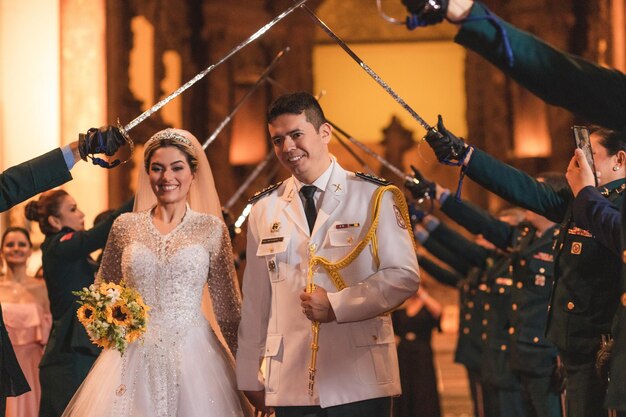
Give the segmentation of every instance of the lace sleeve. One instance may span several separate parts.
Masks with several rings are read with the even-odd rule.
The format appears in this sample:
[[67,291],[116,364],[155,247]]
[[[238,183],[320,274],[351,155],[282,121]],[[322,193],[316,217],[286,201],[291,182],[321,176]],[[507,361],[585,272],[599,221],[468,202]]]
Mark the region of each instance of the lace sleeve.
[[233,355],[235,355],[237,350],[237,332],[241,314],[241,296],[237,279],[234,267],[232,248],[226,225],[220,221],[218,227],[222,228],[215,233],[221,233],[220,244],[212,249],[210,255],[210,267],[207,282],[215,316],[221,331]]
[[122,279],[121,259],[123,246],[122,241],[123,241],[124,221],[123,222],[124,217],[120,217],[115,220],[108,236],[107,242],[104,250],[100,267],[97,273],[95,283],[98,284],[102,282],[112,282],[119,283]]

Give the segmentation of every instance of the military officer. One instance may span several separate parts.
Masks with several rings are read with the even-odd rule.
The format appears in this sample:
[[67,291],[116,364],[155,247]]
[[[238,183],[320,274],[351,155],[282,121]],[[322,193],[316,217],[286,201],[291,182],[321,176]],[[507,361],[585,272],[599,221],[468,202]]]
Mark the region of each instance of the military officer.
[[[79,143],[76,141],[49,152],[33,159],[9,168],[0,174],[0,212],[3,212],[37,194],[58,186],[72,179],[70,170],[81,157],[79,150]],[[5,416],[5,401],[7,396],[18,396],[30,390],[18,363],[10,340],[4,324],[1,309],[0,312],[0,416]],[[118,147],[111,147],[110,151],[114,154]],[[112,129],[109,135],[115,134]],[[91,148],[87,150],[91,152]]]
[[[305,92],[279,97],[268,111],[269,131],[276,155],[293,176],[256,197],[249,219],[247,241],[247,263],[243,281],[243,300],[237,357],[237,383],[258,410],[269,413],[273,407],[277,416],[390,416],[391,396],[401,393],[393,329],[388,311],[400,304],[418,289],[419,273],[406,205],[402,195],[395,187],[389,188],[383,180],[345,171],[329,154],[327,145],[331,137],[331,128],[315,98]],[[259,381],[259,365],[264,358],[266,364],[265,381]],[[318,346],[312,352],[313,331],[319,330]]]
[[[556,371],[557,355],[556,347],[544,338],[548,304],[552,287],[553,265],[553,242],[558,229],[556,224],[543,217],[528,211],[526,215],[526,222],[515,227],[499,220],[473,206],[454,198],[445,198],[449,193],[444,193],[441,211],[474,233],[482,233],[490,242],[498,242],[497,246],[504,250],[511,248],[510,279],[499,279],[502,284],[497,290],[503,293],[510,292],[510,302],[507,307],[509,319],[508,328],[510,343],[510,367],[517,376],[525,393],[527,411],[527,415],[559,417],[561,410],[558,392],[553,386],[553,377]],[[556,189],[563,188],[565,182],[563,176],[539,176],[542,180],[550,182]]]
[[[522,172],[494,159],[482,151],[465,145],[463,141],[447,131],[441,119],[438,126],[443,138],[438,134],[431,134],[425,137],[440,161],[447,160],[461,161],[466,175],[484,187],[505,199],[561,224],[555,255],[555,282],[547,328],[548,339],[557,346],[567,374],[567,415],[572,416],[597,416],[605,414],[599,398],[604,398],[601,381],[595,371],[595,358],[603,337],[610,333],[611,321],[618,305],[618,283],[620,259],[604,248],[591,232],[577,225],[571,215],[573,195],[569,189],[557,191]],[[626,180],[626,132],[598,130],[592,133],[590,138],[594,152],[595,167],[599,174],[599,189],[614,204],[621,207]]]
[[626,213],[620,211],[606,199],[594,185],[594,176],[581,150],[576,150],[570,162],[567,172],[567,178],[575,198],[573,204],[573,214],[575,221],[593,232],[595,237],[618,256],[622,259],[620,300],[618,308],[613,324],[613,342],[606,399],[606,407],[617,410],[617,416],[626,416],[626,387],[623,383],[626,379],[626,316],[626,258],[624,250],[626,246],[626,233],[623,227],[626,223],[623,218]]
[[[433,220],[435,216],[427,216],[425,227],[418,224],[414,228],[416,240],[433,255],[464,276],[455,284],[459,291],[459,332],[454,360],[466,368],[474,410],[474,415],[478,417],[500,417],[500,405],[498,389],[483,366],[486,343],[485,321],[484,316],[485,292],[480,290],[489,261],[489,251]],[[451,276],[436,269],[426,259],[419,265],[436,279],[446,285],[450,285]]]

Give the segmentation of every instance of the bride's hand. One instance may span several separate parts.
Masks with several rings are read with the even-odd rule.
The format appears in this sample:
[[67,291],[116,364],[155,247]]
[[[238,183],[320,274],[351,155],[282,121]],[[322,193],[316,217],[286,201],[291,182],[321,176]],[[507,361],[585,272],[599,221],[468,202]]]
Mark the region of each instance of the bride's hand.
[[244,391],[245,395],[254,408],[254,417],[268,417],[272,414],[274,414],[274,409],[265,405],[265,393],[264,389],[259,391]]

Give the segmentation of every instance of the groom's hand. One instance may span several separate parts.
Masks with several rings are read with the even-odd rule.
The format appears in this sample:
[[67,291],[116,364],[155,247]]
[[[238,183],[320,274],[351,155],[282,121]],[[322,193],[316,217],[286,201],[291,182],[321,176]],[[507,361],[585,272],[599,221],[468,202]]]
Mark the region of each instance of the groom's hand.
[[267,417],[274,413],[273,407],[267,407],[265,404],[265,393],[264,389],[259,391],[243,391],[248,400],[254,408],[254,417]]

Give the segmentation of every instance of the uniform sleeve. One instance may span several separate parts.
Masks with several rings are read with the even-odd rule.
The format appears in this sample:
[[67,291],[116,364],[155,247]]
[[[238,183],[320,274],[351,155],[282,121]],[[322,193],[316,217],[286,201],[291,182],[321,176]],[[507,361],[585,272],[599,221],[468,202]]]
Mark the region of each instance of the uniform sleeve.
[[458,257],[464,259],[470,264],[475,266],[482,267],[485,261],[490,254],[490,251],[471,241],[452,229],[441,221],[438,226],[430,233],[431,238],[437,240],[440,244],[444,245]]
[[567,188],[557,192],[548,185],[538,181],[527,174],[494,158],[488,154],[478,149],[474,149],[469,164],[464,168],[467,176],[483,187],[515,205],[525,208],[543,216],[552,221],[558,223],[562,221],[566,214],[567,209],[573,197],[571,191]]
[[590,230],[596,239],[605,246],[619,256],[621,256],[621,216],[620,209],[615,206],[594,187],[589,186],[582,189],[573,201],[573,214],[575,223],[585,229]]
[[113,282],[118,283],[123,279],[121,262],[124,246],[124,233],[129,232],[125,228],[123,219],[117,219],[112,226],[108,238],[103,254],[99,269],[96,275],[95,283],[98,284],[102,282]]
[[260,364],[264,354],[270,310],[271,296],[270,279],[264,259],[256,255],[259,243],[254,208],[249,218],[247,235],[246,264],[242,285],[243,291],[242,315],[238,333],[238,349],[236,357],[236,370],[238,389],[243,390],[258,391],[264,389],[264,384],[259,375]]
[[19,203],[35,195],[61,185],[72,179],[72,177],[65,163],[61,149],[56,149],[43,155],[23,163],[10,168],[0,174],[0,212],[7,210]]
[[505,222],[499,220],[490,214],[470,203],[454,198],[447,198],[441,206],[441,210],[453,220],[460,225],[473,234],[481,234],[489,241],[497,247],[505,250],[512,246],[514,233],[515,228]]
[[231,243],[226,225],[220,221],[220,243],[216,251],[211,252],[210,267],[207,282],[214,312],[217,322],[224,337],[233,355],[237,353],[237,329],[239,324],[241,312],[241,298],[234,266],[233,252]]
[[463,275],[466,275],[469,271],[472,265],[464,258],[458,256],[445,246],[435,239],[430,237],[422,243],[422,246],[430,252],[434,256],[446,264],[450,265],[454,270]]
[[[498,21],[505,27],[513,54],[514,61],[512,68],[508,65],[502,38],[495,24],[486,20],[475,20],[463,24],[455,39],[456,42],[478,53],[520,84],[548,103],[562,107],[585,118],[590,122],[614,129],[624,128],[626,124],[626,76],[619,71],[603,67],[555,48],[536,37],[501,20]],[[487,13],[483,8],[475,4],[471,10],[470,18],[483,16]]]
[[459,274],[446,268],[440,266],[431,260],[423,256],[418,257],[420,268],[425,271],[429,274],[436,280],[441,283],[448,286],[455,287],[464,278]]
[[50,246],[50,251],[53,251],[58,258],[75,259],[81,259],[93,252],[104,247],[107,241],[108,236],[114,221],[122,213],[131,211],[135,200],[131,199],[120,208],[104,220],[100,222],[91,229],[86,231],[82,231],[70,232],[60,239],[55,241]]
[[379,270],[357,284],[334,293],[328,293],[328,297],[339,323],[365,320],[379,315],[396,307],[417,290],[419,283],[419,271],[410,224],[406,225],[396,214],[399,210],[393,200],[392,192],[384,192],[379,217],[379,222],[376,232],[378,243],[378,257],[380,261]]

